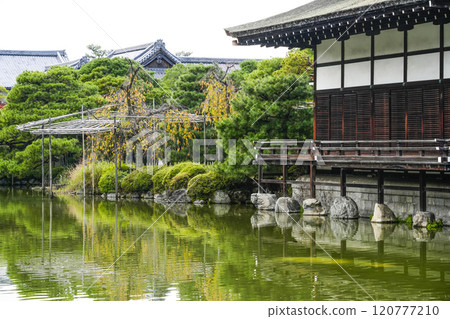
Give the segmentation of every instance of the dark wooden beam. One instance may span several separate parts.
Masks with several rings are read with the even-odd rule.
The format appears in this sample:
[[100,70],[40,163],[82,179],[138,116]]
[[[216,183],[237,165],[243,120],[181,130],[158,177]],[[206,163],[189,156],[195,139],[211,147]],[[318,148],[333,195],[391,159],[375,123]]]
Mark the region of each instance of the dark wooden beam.
[[378,204],[384,204],[384,171],[382,170],[378,170],[377,178],[378,176],[377,184],[378,200]]
[[346,196],[346,170],[343,168],[341,168],[340,171],[340,196]]
[[422,171],[419,172],[419,203],[420,211],[426,211],[427,207],[426,202],[426,172],[422,170]]
[[315,198],[316,196],[316,166],[311,163],[310,166],[310,198]]

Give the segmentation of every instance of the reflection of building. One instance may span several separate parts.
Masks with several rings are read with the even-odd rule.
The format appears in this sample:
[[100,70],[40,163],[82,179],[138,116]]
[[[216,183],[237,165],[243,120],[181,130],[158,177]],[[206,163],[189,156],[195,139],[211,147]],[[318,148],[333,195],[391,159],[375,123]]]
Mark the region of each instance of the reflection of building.
[[0,50],[0,85],[10,90],[16,82],[16,77],[24,71],[45,71],[48,66],[64,63],[68,61],[68,58],[65,50],[47,51],[36,51]]
[[[109,58],[119,57],[132,59],[138,62],[147,70],[155,72],[155,77],[160,78],[164,76],[166,70],[177,64],[198,64],[211,65],[215,63],[225,70],[229,68],[233,71],[244,59],[214,58],[209,58],[185,56],[178,56],[172,53],[165,47],[165,43],[161,40],[157,40],[156,42],[149,43],[115,50],[111,51],[108,55]],[[82,59],[71,61],[65,64],[73,67],[78,68],[90,61],[84,56]]]

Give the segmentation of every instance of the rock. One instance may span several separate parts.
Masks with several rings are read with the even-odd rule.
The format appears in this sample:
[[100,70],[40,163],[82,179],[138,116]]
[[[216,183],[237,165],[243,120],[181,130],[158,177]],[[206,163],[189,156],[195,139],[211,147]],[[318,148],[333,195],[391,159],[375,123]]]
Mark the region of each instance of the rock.
[[154,197],[152,193],[152,191],[151,193],[150,191],[142,195],[142,198],[148,200],[152,200]]
[[107,193],[106,195],[106,199],[110,201],[115,201],[116,199],[116,194],[114,193]]
[[278,213],[297,213],[300,211],[301,207],[298,201],[289,197],[281,197],[276,201],[275,208],[275,212]]
[[258,210],[273,210],[275,209],[275,205],[277,200],[276,195],[272,194],[254,193],[251,196],[251,201],[255,206]]
[[396,227],[396,225],[395,224],[391,224],[385,223],[386,224],[380,223],[373,223],[371,224],[373,229],[375,241],[382,241],[386,239],[389,235],[393,233]]
[[141,196],[141,194],[137,193],[131,193],[130,195],[129,193],[127,197],[133,199],[139,199]]
[[192,201],[192,200],[187,194],[187,190],[185,189],[180,189],[172,192],[170,196],[168,197],[167,201],[171,203],[191,203]]
[[155,194],[154,199],[155,202],[158,203],[163,203],[167,202],[167,199],[161,194]]
[[314,231],[318,231],[323,225],[326,221],[325,217],[317,216],[304,216],[303,219],[303,226],[305,230],[306,231],[310,232]]
[[228,214],[230,210],[231,206],[227,204],[216,204],[212,206],[213,210],[213,213],[217,216],[224,216]]
[[372,223],[393,223],[397,222],[397,219],[394,213],[387,205],[375,203],[374,213],[373,216],[371,220]]
[[248,200],[248,193],[246,193],[242,191],[234,191],[230,193],[230,197],[232,202],[235,203],[246,203]]
[[275,220],[277,225],[282,229],[289,229],[293,227],[293,225],[296,225],[300,219],[300,214],[298,213],[275,213]]
[[231,203],[231,199],[229,195],[225,192],[220,190],[215,192],[211,201],[212,203],[219,204],[229,204]]
[[305,199],[303,202],[303,215],[306,216],[320,216],[327,215],[327,214],[322,206],[320,201],[314,198],[309,198],[311,199]]
[[187,212],[190,206],[191,205],[189,205],[182,203],[181,204],[175,203],[170,203],[172,204],[168,204],[164,205],[167,211],[171,213],[182,217],[186,217],[187,216]]
[[413,226],[416,227],[427,227],[428,224],[431,224],[435,222],[436,221],[434,213],[428,212],[424,212],[418,211],[413,217]]
[[343,220],[331,219],[331,229],[334,236],[337,240],[349,240],[353,238],[356,234],[358,230],[359,225],[359,221],[357,220]]
[[413,231],[413,236],[417,242],[428,242],[435,238],[435,232],[431,231],[426,230],[428,229],[422,228],[414,228]]
[[260,228],[267,227],[276,226],[276,222],[274,213],[269,211],[258,211],[257,213],[251,216],[251,223],[253,228]]
[[157,203],[164,203],[168,201],[169,197],[171,194],[171,192],[167,190],[166,190],[159,194],[155,194],[154,197],[154,201]]
[[204,200],[197,200],[193,202],[194,205],[202,207],[200,206],[204,206],[205,202]]
[[331,218],[338,219],[355,219],[359,218],[358,207],[354,200],[349,197],[343,196],[342,196],[335,199],[334,200],[332,205],[330,209],[331,217]]

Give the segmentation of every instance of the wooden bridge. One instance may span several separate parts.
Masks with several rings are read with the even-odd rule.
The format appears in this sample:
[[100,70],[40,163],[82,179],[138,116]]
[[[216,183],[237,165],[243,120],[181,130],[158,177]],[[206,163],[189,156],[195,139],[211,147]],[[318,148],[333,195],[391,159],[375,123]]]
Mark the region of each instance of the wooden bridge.
[[[294,184],[300,182],[288,180],[288,167],[294,165],[310,166],[310,197],[315,198],[316,178],[316,167],[331,167],[340,169],[340,182],[341,196],[346,196],[346,173],[352,169],[377,170],[378,181],[377,185],[378,193],[378,203],[384,203],[384,170],[409,171],[419,171],[419,182],[420,210],[426,212],[426,171],[450,172],[449,144],[450,139],[435,139],[433,140],[376,140],[354,141],[314,141],[310,140],[304,141],[289,140],[259,141],[254,144],[257,152],[254,164],[258,166],[258,175],[259,191],[262,191],[261,184],[282,184],[283,193],[286,197],[288,184]],[[276,179],[265,179],[263,173],[263,165],[273,165],[282,166],[282,180]],[[356,185],[363,188],[368,185]]]

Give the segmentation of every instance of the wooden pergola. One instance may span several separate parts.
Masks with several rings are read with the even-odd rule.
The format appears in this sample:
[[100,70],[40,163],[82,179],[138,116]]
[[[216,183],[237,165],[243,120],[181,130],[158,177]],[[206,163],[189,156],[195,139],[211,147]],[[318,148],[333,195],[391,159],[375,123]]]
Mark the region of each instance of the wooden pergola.
[[[128,119],[139,119],[158,120],[163,122],[166,127],[166,121],[180,123],[187,120],[191,123],[203,123],[204,133],[204,141],[206,138],[206,121],[214,117],[209,116],[186,113],[182,115],[173,115],[167,116],[167,112],[175,108],[169,105],[164,105],[157,109],[149,110],[143,115],[126,115],[116,112],[106,115],[98,115],[99,111],[118,106],[115,103],[98,108],[86,110],[82,107],[83,111],[46,119],[30,122],[16,126],[18,130],[32,134],[42,136],[42,192],[45,193],[45,179],[44,138],[47,134],[49,138],[49,196],[53,197],[52,182],[52,160],[51,137],[55,135],[82,135],[83,159],[83,198],[86,194],[85,171],[86,169],[85,134],[96,134],[114,131],[114,151],[115,173],[115,198],[118,199],[118,174],[117,151],[117,129],[121,129],[120,123]],[[94,186],[94,166],[92,166],[92,183]],[[67,120],[65,119],[81,116],[81,119]]]

